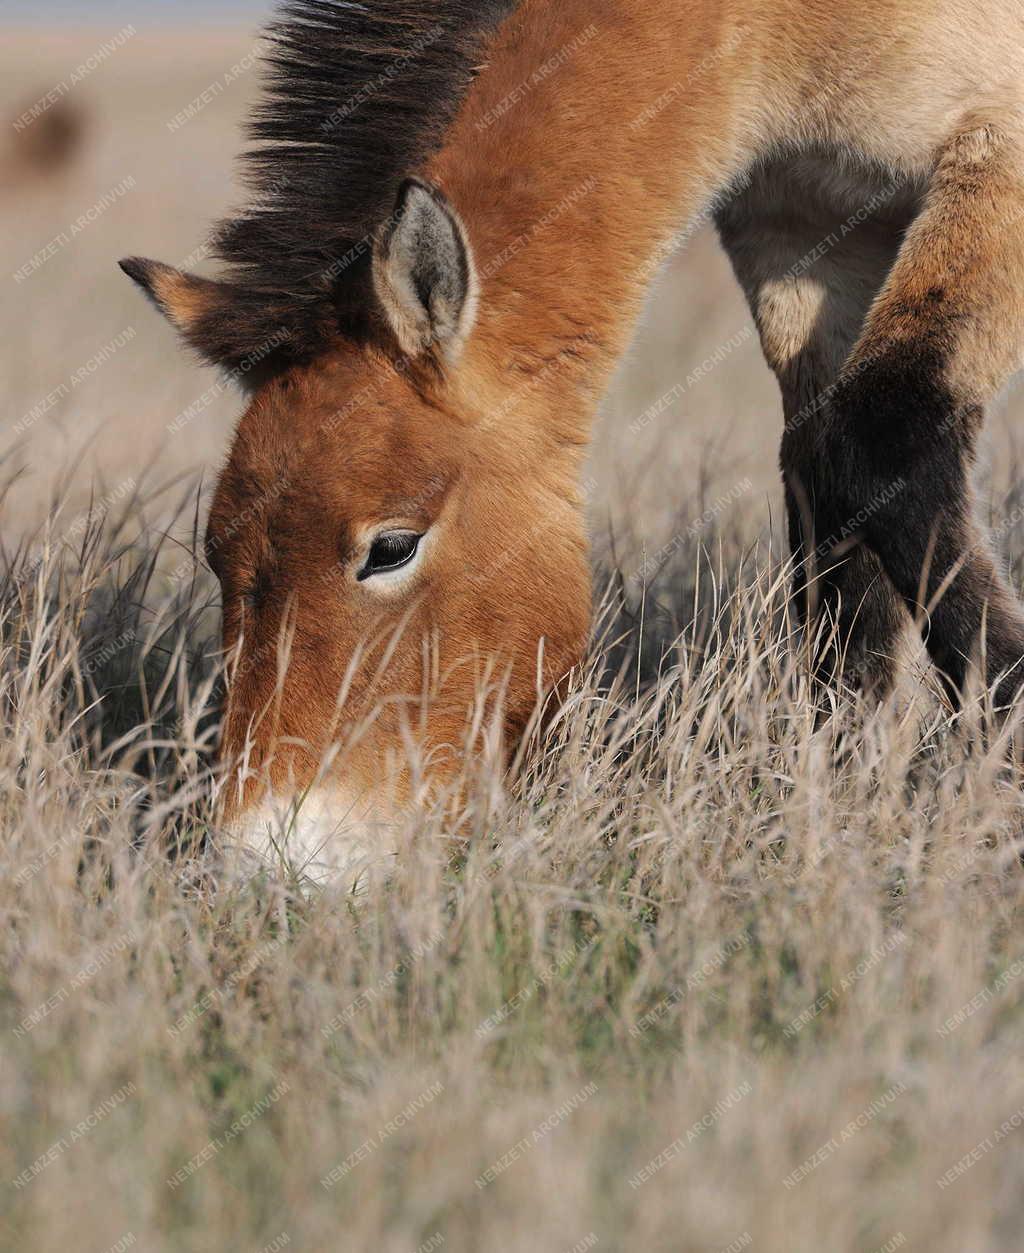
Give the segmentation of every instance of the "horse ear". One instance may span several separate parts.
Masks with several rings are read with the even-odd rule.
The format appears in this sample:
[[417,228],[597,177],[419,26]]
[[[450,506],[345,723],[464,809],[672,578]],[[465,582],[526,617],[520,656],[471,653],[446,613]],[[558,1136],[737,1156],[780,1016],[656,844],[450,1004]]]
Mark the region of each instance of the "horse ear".
[[464,228],[456,212],[440,190],[415,178],[402,183],[393,213],[377,233],[372,260],[375,292],[402,351],[413,357],[436,345],[449,360],[455,359],[472,328],[475,317],[477,283],[470,245]]
[[143,291],[155,306],[187,340],[192,338],[197,328],[224,300],[226,285],[192,275],[160,262],[138,257],[121,259],[119,266]]
[[241,287],[200,277],[154,260],[134,257],[121,260],[119,266],[143,291],[156,307],[206,361],[227,369],[241,382],[260,365],[265,369],[269,358],[279,354],[291,334],[284,324],[285,311]]

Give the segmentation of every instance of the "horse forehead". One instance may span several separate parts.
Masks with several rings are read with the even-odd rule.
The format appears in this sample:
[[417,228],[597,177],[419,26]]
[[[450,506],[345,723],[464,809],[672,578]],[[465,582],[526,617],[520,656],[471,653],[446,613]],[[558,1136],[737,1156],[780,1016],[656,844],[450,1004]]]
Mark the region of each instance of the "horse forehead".
[[263,500],[268,508],[259,510],[264,519],[272,512],[278,521],[318,506],[343,516],[372,516],[382,508],[396,511],[404,501],[436,500],[457,473],[460,443],[449,423],[402,384],[390,388],[358,386],[331,388],[322,382],[274,389],[271,394],[257,397],[241,421],[221,482],[231,502]]
[[376,472],[378,462],[397,456],[431,456],[444,441],[439,415],[398,372],[374,362],[355,360],[329,361],[271,385],[251,406],[238,430],[256,458],[272,457],[278,464],[305,460],[336,471],[339,465]]

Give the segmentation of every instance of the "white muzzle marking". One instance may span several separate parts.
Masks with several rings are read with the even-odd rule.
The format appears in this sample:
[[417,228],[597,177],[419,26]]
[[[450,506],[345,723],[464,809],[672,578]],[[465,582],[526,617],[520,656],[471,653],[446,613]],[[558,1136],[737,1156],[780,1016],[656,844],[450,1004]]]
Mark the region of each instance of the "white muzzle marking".
[[230,845],[237,845],[263,863],[286,868],[314,883],[361,895],[374,883],[386,880],[396,853],[396,824],[392,816],[383,816],[367,797],[356,798],[339,790],[317,787],[301,799],[266,796],[261,803],[233,820],[225,829]]

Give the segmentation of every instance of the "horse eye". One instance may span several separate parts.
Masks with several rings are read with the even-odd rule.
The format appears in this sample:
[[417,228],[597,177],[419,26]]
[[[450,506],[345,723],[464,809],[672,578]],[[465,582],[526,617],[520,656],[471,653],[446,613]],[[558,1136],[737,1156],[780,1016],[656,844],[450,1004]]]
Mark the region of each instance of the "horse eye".
[[366,562],[356,575],[360,582],[374,574],[397,569],[408,563],[416,555],[421,536],[407,531],[382,532],[372,543]]

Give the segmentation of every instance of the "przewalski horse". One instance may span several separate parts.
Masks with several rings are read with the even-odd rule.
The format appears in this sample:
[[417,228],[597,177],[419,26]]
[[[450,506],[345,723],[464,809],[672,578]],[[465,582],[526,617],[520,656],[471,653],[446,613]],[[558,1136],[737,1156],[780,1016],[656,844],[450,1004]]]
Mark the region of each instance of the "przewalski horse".
[[[373,830],[408,797],[412,746],[436,782],[453,772],[482,675],[507,678],[500,712],[509,743],[520,733],[539,697],[583,656],[591,599],[579,477],[596,405],[633,332],[651,273],[679,230],[710,206],[785,398],[782,467],[803,606],[838,621],[850,676],[884,689],[898,635],[914,616],[953,691],[978,653],[1002,704],[1013,698],[1024,648],[1023,617],[972,518],[969,472],[985,403],[1018,364],[1024,332],[1024,10],[1016,0],[974,5],[962,0],[563,0],[367,0],[292,0],[271,35],[271,82],[254,124],[254,206],[221,228],[218,248],[231,273],[218,283],[139,258],[122,263],[194,349],[234,373],[250,394],[210,514],[206,551],[223,587],[225,648],[237,658],[223,725],[222,754],[246,766],[223,800],[226,820],[263,848],[276,805],[303,800],[289,831],[297,852],[337,869],[374,850]],[[323,751],[356,725],[360,730],[331,768],[320,767]]]

